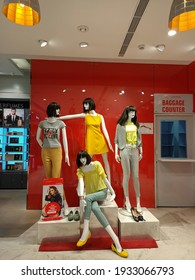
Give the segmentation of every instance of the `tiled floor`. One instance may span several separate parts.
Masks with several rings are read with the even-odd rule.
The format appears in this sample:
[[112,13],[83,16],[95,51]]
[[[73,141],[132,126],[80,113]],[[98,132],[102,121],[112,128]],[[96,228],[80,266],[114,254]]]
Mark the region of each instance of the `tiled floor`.
[[[63,260],[67,259],[72,260],[76,259],[83,260],[93,260],[100,259],[109,260],[113,259],[118,260],[122,259],[119,257],[110,250],[98,251],[85,251],[47,252],[38,252],[39,246],[37,243],[37,222],[40,217],[40,210],[26,210],[26,190],[0,190],[0,211],[1,215],[0,232],[0,260]],[[129,255],[128,259],[135,260],[195,260],[195,208],[158,208],[156,209],[149,209],[154,216],[160,221],[160,241],[157,241],[158,245],[158,248],[152,249],[128,249]]]

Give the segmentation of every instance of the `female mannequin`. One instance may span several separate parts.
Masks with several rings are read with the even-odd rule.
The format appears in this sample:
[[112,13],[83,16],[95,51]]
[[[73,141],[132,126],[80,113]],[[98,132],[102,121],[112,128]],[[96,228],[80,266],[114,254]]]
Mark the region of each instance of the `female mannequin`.
[[[68,146],[66,132],[66,125],[62,121],[58,119],[60,112],[60,105],[54,102],[53,102],[48,105],[47,110],[47,114],[48,118],[40,122],[37,130],[36,139],[39,144],[41,148],[41,155],[45,173],[46,178],[59,178],[61,175],[62,151],[60,140],[60,131],[62,131],[63,146],[65,154],[65,162],[70,166],[68,151]],[[64,198],[64,204],[66,210],[68,207],[66,200]],[[41,135],[42,129],[44,132],[44,137],[42,141]],[[67,209],[66,215],[69,211]]]
[[[86,125],[87,129],[86,140],[86,148],[87,152],[91,155],[91,157],[94,155],[101,154],[102,156],[106,172],[109,182],[111,179],[109,162],[108,161],[108,147],[109,145],[110,150],[114,151],[112,146],[110,140],[106,127],[104,119],[105,118],[101,115],[96,113],[95,108],[96,107],[93,99],[89,98],[87,98],[83,100],[83,113],[63,116],[59,118],[63,120],[78,118],[84,118],[85,120]],[[102,131],[101,133],[100,127],[101,125]]]
[[[118,255],[122,257],[128,257],[128,253],[122,249],[118,238],[111,227],[108,221],[102,212],[99,206],[98,202],[105,200],[107,196],[107,191],[109,190],[111,194],[111,199],[109,200],[114,200],[115,196],[115,192],[107,179],[103,168],[100,162],[96,161],[92,162],[91,157],[86,151],[80,151],[77,156],[76,162],[78,167],[77,172],[78,181],[78,185],[77,190],[80,201],[80,207],[84,206],[84,222],[83,231],[79,241],[77,243],[77,247],[83,247],[91,236],[91,233],[89,229],[89,224],[91,212],[92,211],[113,240],[113,244],[111,246],[112,251]],[[85,188],[86,195],[84,198],[84,189]]]
[[[134,219],[136,217],[136,213],[133,213],[134,209],[131,205],[129,198],[129,188],[130,170],[132,170],[132,174],[134,187],[136,195],[137,211],[141,213],[140,198],[140,194],[139,171],[139,162],[142,158],[143,153],[142,144],[141,134],[139,132],[139,124],[137,120],[136,112],[136,108],[133,106],[127,106],[124,110],[117,122],[115,138],[115,158],[117,162],[122,164],[123,174],[123,182],[122,182],[124,193],[125,200],[125,204],[127,212],[132,213]],[[120,150],[120,155],[118,154]],[[138,221],[137,219],[134,220]]]

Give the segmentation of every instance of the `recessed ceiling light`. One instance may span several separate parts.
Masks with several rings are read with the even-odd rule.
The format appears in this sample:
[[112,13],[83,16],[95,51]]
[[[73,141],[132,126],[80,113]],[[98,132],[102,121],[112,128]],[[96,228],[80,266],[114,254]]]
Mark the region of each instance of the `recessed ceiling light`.
[[84,25],[81,25],[76,28],[81,32],[85,32],[89,30],[88,26]]
[[41,40],[38,40],[39,43],[41,47],[44,47],[49,43],[45,40],[39,39]]
[[156,49],[161,52],[163,52],[165,49],[165,45],[163,44],[158,44],[160,45],[156,45]]
[[85,48],[88,47],[88,43],[86,42],[80,42],[79,45],[81,48]]
[[172,36],[176,35],[177,32],[174,30],[169,30],[168,32],[168,36]]

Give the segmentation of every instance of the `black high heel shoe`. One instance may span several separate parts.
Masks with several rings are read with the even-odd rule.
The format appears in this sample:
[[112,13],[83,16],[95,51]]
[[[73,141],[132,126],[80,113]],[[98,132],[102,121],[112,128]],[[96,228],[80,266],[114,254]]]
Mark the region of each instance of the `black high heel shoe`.
[[134,220],[134,221],[139,222],[139,220],[137,212],[135,208],[133,207],[131,207],[131,213]]

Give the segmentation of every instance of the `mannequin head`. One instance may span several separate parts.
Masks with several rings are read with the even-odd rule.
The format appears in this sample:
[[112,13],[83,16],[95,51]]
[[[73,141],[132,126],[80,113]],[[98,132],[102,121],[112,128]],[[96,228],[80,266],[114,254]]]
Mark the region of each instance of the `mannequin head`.
[[50,117],[58,117],[60,113],[60,108],[61,108],[59,104],[55,102],[53,102],[49,104],[47,108],[46,112],[49,118]]
[[[77,155],[76,163],[78,167],[78,168],[84,165],[83,164],[85,161],[85,165],[89,165],[91,161],[91,157],[85,150],[81,150]],[[81,159],[84,159],[85,157],[86,161]]]
[[[95,110],[96,107],[95,104],[94,100],[90,98],[85,98],[83,101],[83,112],[86,112],[84,113],[91,111],[91,110]],[[88,107],[87,105],[88,103]]]
[[[117,122],[118,124],[123,125],[124,125],[131,115],[134,116],[131,119],[132,122],[138,127],[139,127],[139,124],[137,120],[136,109],[136,107],[134,106],[127,106],[122,113],[120,117]],[[132,111],[132,115],[131,113]]]

